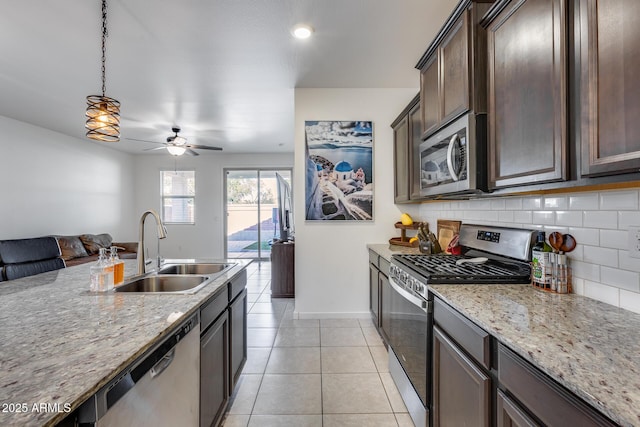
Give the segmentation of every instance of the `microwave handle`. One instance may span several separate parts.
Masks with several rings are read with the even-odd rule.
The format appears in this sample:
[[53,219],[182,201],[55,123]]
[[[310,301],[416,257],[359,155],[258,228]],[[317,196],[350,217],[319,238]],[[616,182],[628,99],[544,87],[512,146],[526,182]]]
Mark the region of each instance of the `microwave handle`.
[[459,181],[459,176],[457,172],[454,168],[453,161],[454,148],[457,141],[459,139],[458,134],[454,134],[451,138],[448,146],[447,155],[447,165],[451,176],[453,181]]

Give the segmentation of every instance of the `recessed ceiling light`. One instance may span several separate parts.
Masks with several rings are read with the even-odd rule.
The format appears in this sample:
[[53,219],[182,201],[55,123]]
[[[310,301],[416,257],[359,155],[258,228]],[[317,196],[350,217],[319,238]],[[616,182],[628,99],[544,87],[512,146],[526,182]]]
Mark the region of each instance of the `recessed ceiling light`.
[[299,39],[305,39],[310,37],[314,31],[314,30],[311,26],[304,24],[297,24],[297,25],[293,27],[292,31],[291,31],[294,36],[295,37]]

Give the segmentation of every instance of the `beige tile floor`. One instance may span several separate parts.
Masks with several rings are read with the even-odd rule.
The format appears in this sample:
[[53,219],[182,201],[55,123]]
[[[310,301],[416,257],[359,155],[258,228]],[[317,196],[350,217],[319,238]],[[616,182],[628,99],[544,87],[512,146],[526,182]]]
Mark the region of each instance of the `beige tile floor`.
[[232,397],[223,423],[225,427],[283,426],[308,427],[366,426],[371,427],[414,427],[388,370],[388,353],[370,319],[293,319],[294,299],[270,299],[270,262],[254,262],[248,268],[248,358],[238,385]]

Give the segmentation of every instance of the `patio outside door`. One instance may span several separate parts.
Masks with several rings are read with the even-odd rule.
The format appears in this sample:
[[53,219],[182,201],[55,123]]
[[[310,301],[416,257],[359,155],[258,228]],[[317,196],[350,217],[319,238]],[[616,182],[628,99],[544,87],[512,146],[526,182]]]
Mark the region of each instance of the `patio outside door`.
[[282,176],[291,184],[291,170],[243,169],[245,170],[226,170],[225,176],[226,200],[226,258],[235,258],[269,259],[271,251],[270,241],[279,236],[277,188],[276,172]]

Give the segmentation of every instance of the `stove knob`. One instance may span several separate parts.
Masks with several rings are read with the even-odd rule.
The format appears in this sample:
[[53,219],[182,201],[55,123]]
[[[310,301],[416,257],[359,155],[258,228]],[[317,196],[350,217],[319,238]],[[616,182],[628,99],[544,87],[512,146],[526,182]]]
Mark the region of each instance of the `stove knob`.
[[415,290],[420,293],[424,293],[424,285],[418,282],[416,282],[415,286],[416,284]]
[[411,290],[415,290],[416,284],[416,280],[412,278],[409,278],[407,285],[407,288]]

